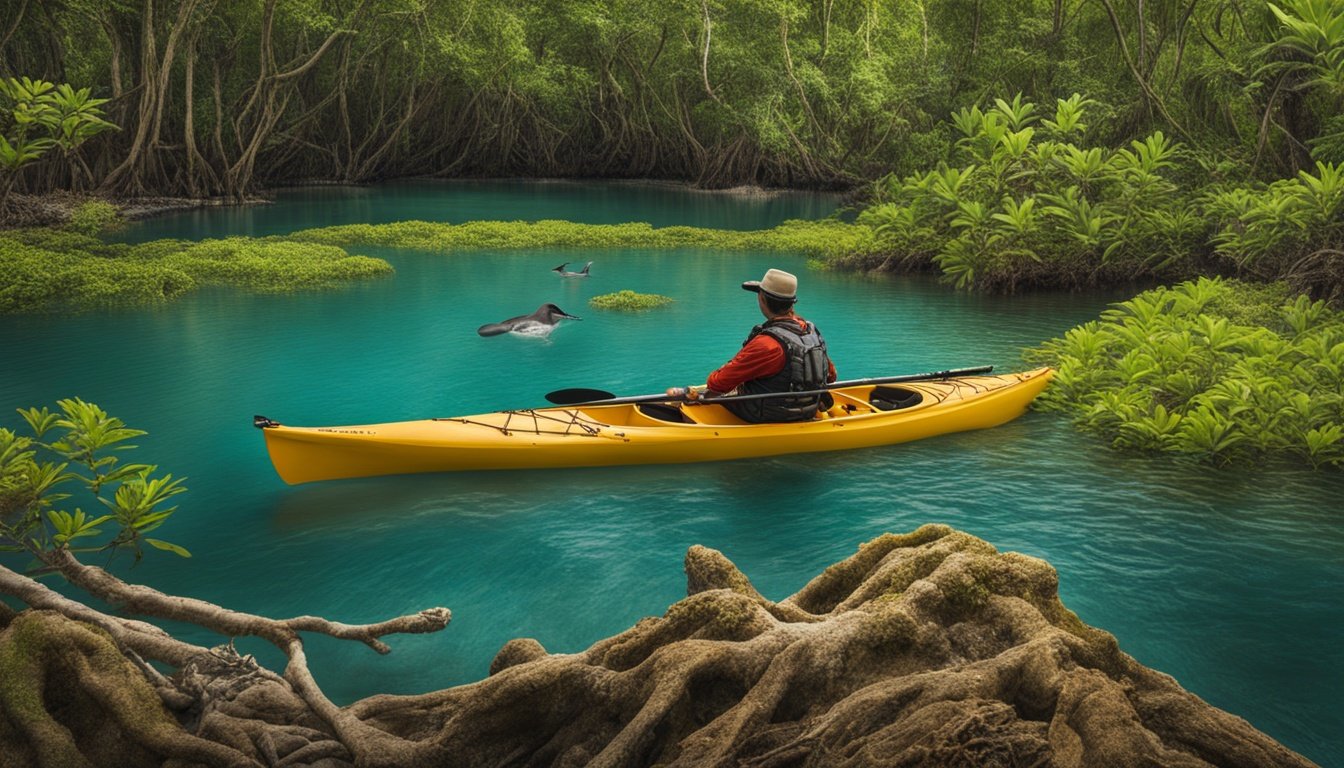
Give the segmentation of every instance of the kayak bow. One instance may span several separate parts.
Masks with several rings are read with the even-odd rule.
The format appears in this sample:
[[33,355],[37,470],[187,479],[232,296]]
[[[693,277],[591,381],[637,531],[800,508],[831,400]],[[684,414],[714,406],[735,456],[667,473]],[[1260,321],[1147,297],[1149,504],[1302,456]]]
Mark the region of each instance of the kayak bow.
[[1054,371],[1044,368],[1019,373],[962,377],[903,383],[899,386],[864,385],[831,389],[834,404],[811,421],[790,423],[748,424],[714,403],[638,403],[544,407],[460,417],[338,427],[290,427],[259,416],[253,421],[263,432],[272,463],[283,481],[292,484],[343,478],[430,472],[699,462],[870,447],[906,442],[946,433],[994,427],[1018,417],[1051,380]]

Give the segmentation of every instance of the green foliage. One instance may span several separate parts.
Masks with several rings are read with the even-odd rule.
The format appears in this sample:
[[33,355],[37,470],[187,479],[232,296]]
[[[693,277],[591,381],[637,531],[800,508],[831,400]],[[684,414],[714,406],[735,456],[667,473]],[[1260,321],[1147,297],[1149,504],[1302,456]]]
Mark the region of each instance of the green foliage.
[[1218,254],[1230,259],[1242,271],[1261,278],[1284,277],[1309,287],[1328,282],[1328,291],[1339,297],[1344,290],[1339,277],[1328,272],[1322,277],[1316,272],[1337,260],[1344,247],[1344,166],[1317,161],[1315,174],[1301,171],[1296,178],[1282,180],[1261,188],[1228,188],[1211,190],[1203,200],[1204,207],[1217,226],[1212,241]]
[[[1334,300],[1344,299],[1344,166],[1318,161],[1314,170],[1267,185],[1218,182],[1200,188],[1188,184],[1194,172],[1184,161],[1189,155],[1160,130],[1117,149],[1081,146],[1066,139],[1084,131],[1085,106],[1096,103],[1077,95],[1056,101],[1055,120],[1038,121],[1034,106],[1017,95],[1010,103],[998,98],[991,109],[965,108],[951,117],[962,137],[956,144],[969,163],[961,167],[941,166],[900,179],[890,175],[874,186],[874,201],[856,220],[871,230],[873,242],[864,255],[833,258],[834,263],[859,267],[938,268],[957,288],[1010,290],[1019,285],[1094,285],[1146,277],[1173,279],[1207,273],[1210,265],[1262,280],[1288,280],[1295,288]],[[1031,124],[1038,122],[1045,129],[1038,135]]]
[[1269,58],[1261,72],[1274,73],[1290,72],[1302,74],[1309,86],[1317,86],[1336,96],[1344,96],[1344,8],[1335,0],[1280,0],[1280,4],[1268,3],[1268,7],[1280,24],[1276,39],[1261,52],[1261,56],[1277,53],[1282,55]]
[[[1253,155],[1260,148],[1284,169],[1330,111],[1324,102],[1339,79],[1337,0],[1277,0],[1274,13],[1260,0],[1210,3],[1118,3],[1114,25],[1104,4],[1050,0],[996,0],[883,3],[728,0],[653,4],[621,0],[478,0],[465,4],[399,0],[344,3],[291,0],[276,4],[273,23],[256,24],[262,5],[255,0],[198,5],[187,15],[183,0],[160,0],[151,19],[156,40],[178,39],[173,67],[162,60],[163,44],[143,52],[140,3],[43,3],[45,13],[24,15],[6,52],[10,61],[86,79],[120,77],[113,93],[166,85],[150,97],[168,108],[132,114],[116,149],[127,152],[138,135],[161,137],[139,179],[166,193],[232,192],[229,173],[255,138],[263,149],[255,167],[263,183],[316,177],[358,180],[413,174],[669,176],[717,186],[741,183],[852,183],[890,172],[903,176],[946,160],[953,136],[939,118],[989,93],[1024,95],[996,106],[998,124],[1019,148],[1027,130],[1079,144],[1117,146],[1158,129],[1181,132],[1182,142]],[[1279,93],[1307,93],[1315,102],[1306,119],[1258,134],[1280,70],[1261,68],[1281,61],[1293,75]],[[1087,118],[1048,108],[1054,96],[1077,91],[1099,100]],[[189,57],[197,63],[190,99],[183,65]],[[1122,56],[1134,56],[1144,85],[1127,73]],[[292,107],[271,114],[260,105],[271,97]],[[343,33],[320,56],[321,45],[332,33]]]
[[956,145],[970,163],[960,168],[945,166],[901,179],[890,177],[878,185],[878,203],[859,215],[858,223],[872,227],[876,254],[905,267],[926,263],[938,267],[952,283],[964,288],[1010,288],[1021,282],[1083,284],[1107,275],[1127,279],[1146,274],[1164,275],[1198,249],[1205,226],[1199,217],[1185,211],[1186,200],[1170,176],[1181,148],[1159,131],[1119,149],[1080,146],[1068,141],[1085,133],[1085,109],[1094,102],[1078,94],[1056,101],[1055,119],[1040,121],[1035,105],[1018,94],[1010,101],[998,98],[989,111],[971,107],[952,114],[952,122],[963,136]]
[[675,300],[665,296],[654,294],[641,294],[628,289],[592,297],[589,301],[590,306],[599,309],[633,312],[645,311],[670,304]]
[[108,307],[150,305],[166,302],[201,287],[225,286],[266,293],[329,288],[348,282],[391,273],[391,266],[381,259],[350,255],[336,247],[274,239],[231,238],[194,243],[166,240],[134,245],[102,243],[95,238],[71,231],[49,230],[18,230],[0,233],[0,314],[86,310]]
[[1231,281],[1203,278],[1176,286],[1151,290],[1104,312],[1100,320],[1084,324],[1028,353],[1029,359],[1056,367],[1057,378],[1038,401],[1041,407],[1064,411],[1082,428],[1100,434],[1119,448],[1179,452],[1222,463],[1272,454],[1301,457],[1315,466],[1344,466],[1344,316],[1305,296],[1290,298],[1285,286],[1249,286]]
[[20,78],[0,78],[0,126],[5,130],[0,135],[0,167],[12,175],[24,166],[38,159],[57,143],[55,137],[49,135],[30,138],[28,134],[34,131],[49,132],[58,126],[60,116],[53,103],[55,85],[44,81],[33,81],[26,77]]
[[[178,508],[168,501],[186,490],[182,479],[158,473],[158,466],[121,461],[120,453],[134,449],[125,442],[145,434],[79,398],[58,401],[59,412],[36,408],[20,409],[29,434],[0,428],[0,551],[27,552],[43,562],[54,550],[87,551],[130,550],[139,561],[143,543],[190,558],[190,553],[179,545],[145,536],[163,525]],[[105,508],[107,513],[94,516],[77,507],[68,510],[68,503],[81,495]]]
[[89,236],[95,236],[107,232],[112,232],[123,228],[125,222],[117,206],[102,200],[91,200],[77,206],[72,212],[66,227],[74,232]]
[[76,90],[67,84],[54,84],[40,80],[9,77],[0,79],[0,170],[5,174],[0,188],[0,208],[2,208],[16,176],[21,169],[40,160],[49,149],[58,148],[66,158],[88,139],[103,131],[116,126],[102,118],[101,106],[108,100],[92,98],[88,88]]

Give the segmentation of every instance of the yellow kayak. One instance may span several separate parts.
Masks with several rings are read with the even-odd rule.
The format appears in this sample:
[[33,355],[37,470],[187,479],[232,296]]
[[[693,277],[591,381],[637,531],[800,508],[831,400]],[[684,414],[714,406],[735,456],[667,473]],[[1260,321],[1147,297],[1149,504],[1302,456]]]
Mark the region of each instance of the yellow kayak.
[[894,386],[868,385],[831,389],[834,404],[811,421],[773,424],[747,424],[720,405],[709,403],[640,403],[564,406],[504,411],[471,416],[340,427],[290,427],[257,416],[274,467],[285,483],[294,484],[333,479],[428,472],[700,462],[797,453],[843,450],[900,443],[953,432],[993,427],[1018,417],[1049,382],[1054,371],[1044,367],[1033,371],[912,382]]

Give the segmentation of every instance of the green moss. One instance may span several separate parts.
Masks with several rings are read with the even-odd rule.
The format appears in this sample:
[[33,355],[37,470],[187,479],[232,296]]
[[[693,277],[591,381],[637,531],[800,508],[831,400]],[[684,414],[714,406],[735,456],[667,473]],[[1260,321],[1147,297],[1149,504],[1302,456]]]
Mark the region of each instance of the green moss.
[[7,629],[0,633],[0,710],[10,719],[29,728],[43,728],[52,721],[45,709],[42,699],[42,657],[48,642],[42,631],[42,622],[24,614],[11,623]]
[[646,311],[672,303],[674,300],[665,296],[654,294],[641,294],[627,289],[613,293],[596,296],[589,300],[589,306],[599,309],[633,312]]
[[902,648],[913,645],[919,628],[899,600],[895,596],[884,595],[864,605],[862,611],[867,614],[856,633],[856,642],[871,648],[886,647]]
[[992,591],[988,582],[988,569],[983,560],[975,560],[968,564],[966,568],[955,571],[937,581],[947,606],[959,618],[971,615],[983,609],[988,603]]
[[664,617],[666,621],[685,630],[692,630],[697,636],[720,639],[740,639],[753,635],[761,607],[757,601],[745,595],[726,591],[712,591],[690,596],[669,607]]
[[[800,253],[815,258],[862,250],[871,238],[869,228],[829,220],[785,222],[774,229],[748,232],[687,227],[655,228],[645,223],[594,225],[561,221],[517,222],[484,221],[454,224],[413,221],[374,225],[356,224],[308,230],[284,237],[211,239],[199,243],[165,240],[133,245],[104,243],[89,235],[95,228],[17,230],[0,235],[0,313],[76,311],[109,306],[132,306],[162,303],[204,286],[229,286],[262,293],[322,288],[389,273],[392,267],[380,259],[351,255],[343,249],[355,245],[451,252],[486,249],[515,250],[546,248],[692,248]],[[636,310],[667,303],[666,297],[640,296],[623,291],[601,308]]]

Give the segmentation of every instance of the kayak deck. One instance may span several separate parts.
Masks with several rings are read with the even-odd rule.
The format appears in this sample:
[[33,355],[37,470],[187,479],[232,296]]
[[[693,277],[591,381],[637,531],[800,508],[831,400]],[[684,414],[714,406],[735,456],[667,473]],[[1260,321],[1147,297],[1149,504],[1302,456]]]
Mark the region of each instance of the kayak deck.
[[503,411],[470,416],[339,427],[289,427],[259,418],[272,462],[283,481],[292,484],[332,479],[427,472],[699,462],[869,447],[906,442],[945,433],[993,427],[1018,417],[1050,381],[1053,371],[1045,367],[1027,372],[902,383],[898,386],[867,385],[831,390],[834,404],[809,422],[748,424],[720,405],[709,403],[654,403],[553,407]]

